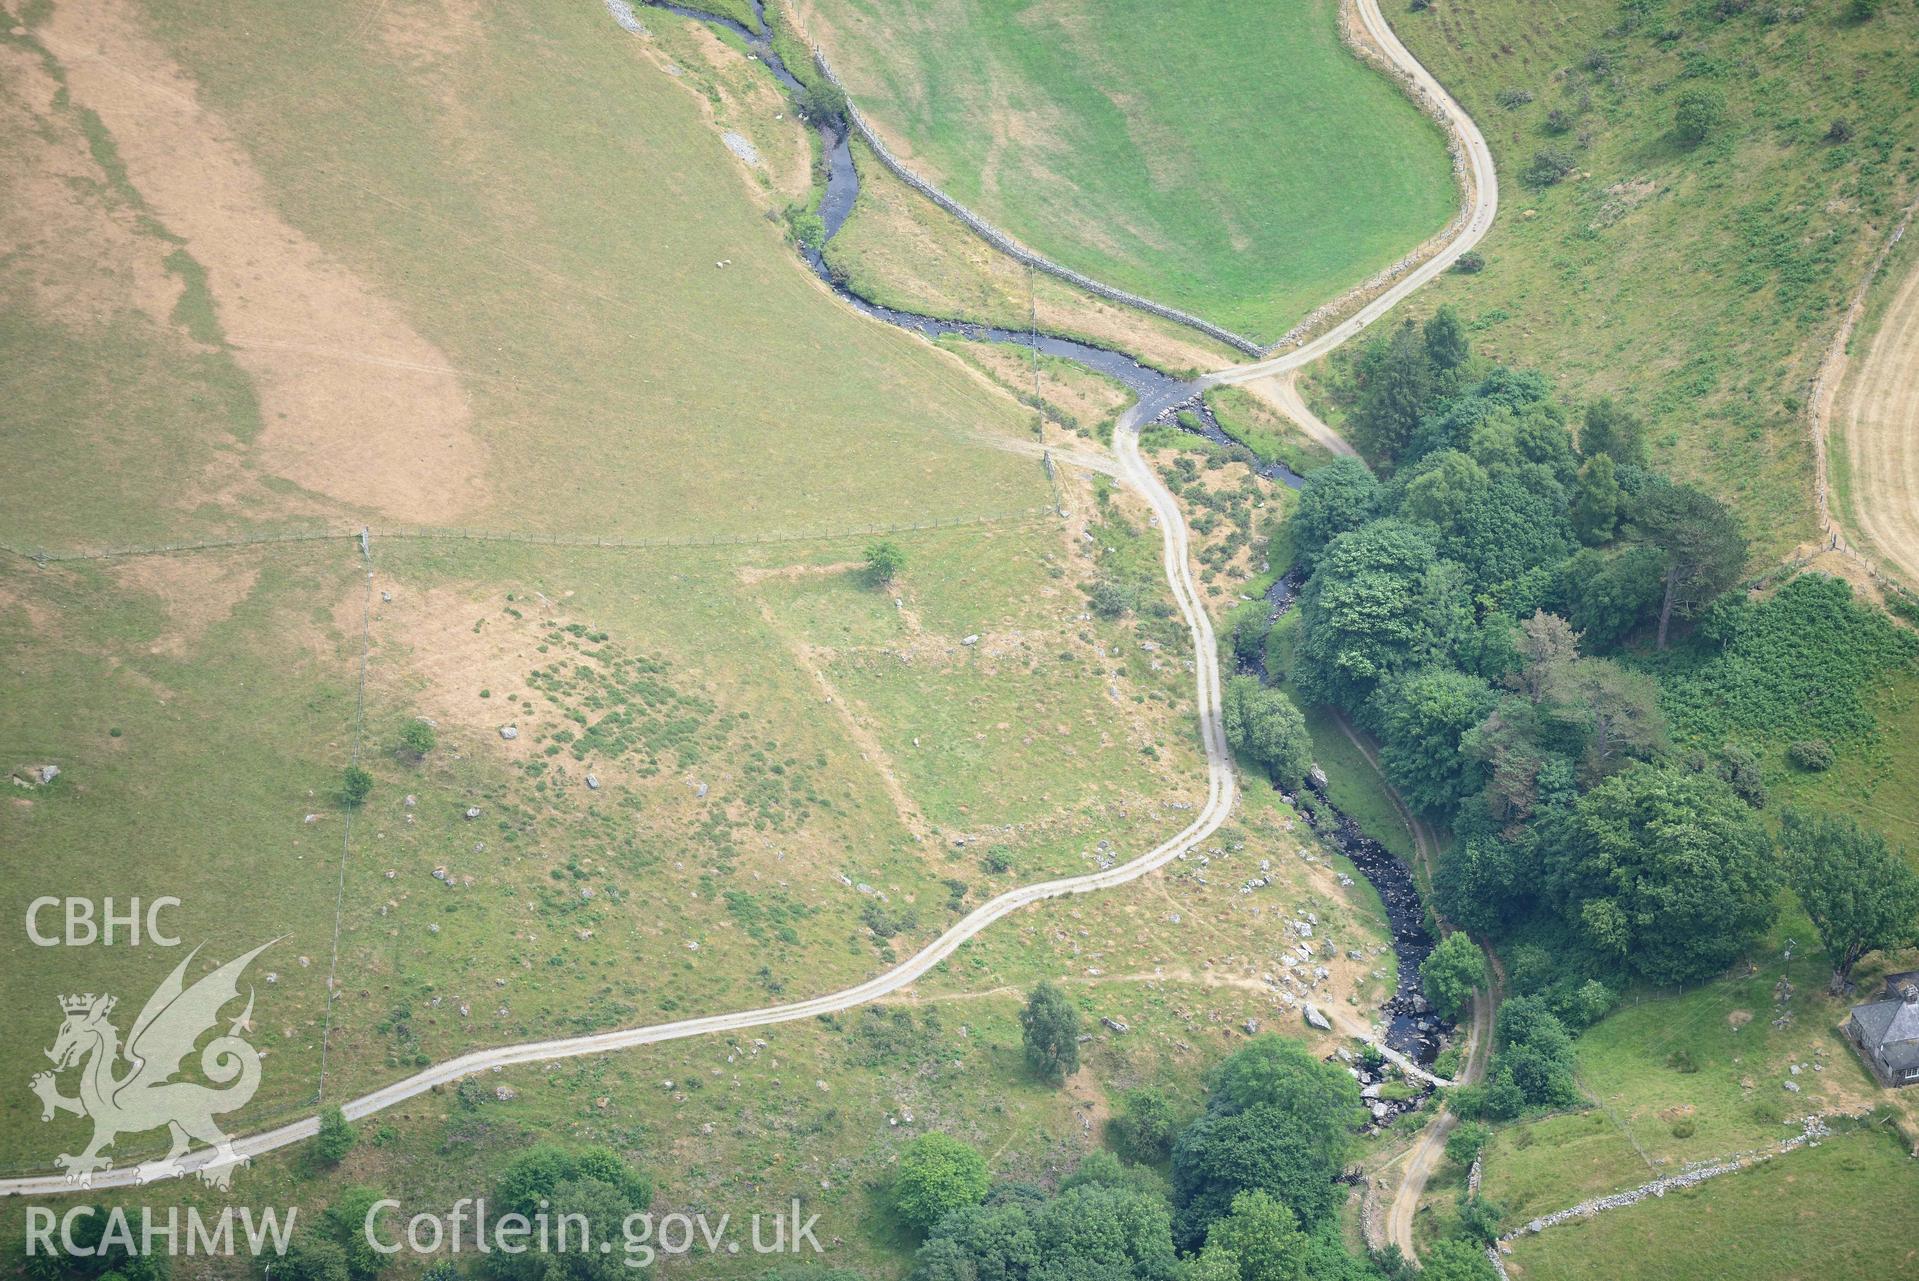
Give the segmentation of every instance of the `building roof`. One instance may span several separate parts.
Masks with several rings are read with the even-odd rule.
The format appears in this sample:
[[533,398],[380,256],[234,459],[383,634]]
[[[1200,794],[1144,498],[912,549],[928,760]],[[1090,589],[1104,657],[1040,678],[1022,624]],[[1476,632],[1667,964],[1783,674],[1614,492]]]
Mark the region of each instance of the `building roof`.
[[1900,999],[1902,987],[1907,984],[1919,985],[1919,970],[1887,974],[1884,979],[1884,993],[1882,999],[1889,1000]]
[[1852,1013],[1859,1027],[1862,1043],[1890,1068],[1902,1070],[1919,1068],[1919,999],[1889,999],[1853,1007]]

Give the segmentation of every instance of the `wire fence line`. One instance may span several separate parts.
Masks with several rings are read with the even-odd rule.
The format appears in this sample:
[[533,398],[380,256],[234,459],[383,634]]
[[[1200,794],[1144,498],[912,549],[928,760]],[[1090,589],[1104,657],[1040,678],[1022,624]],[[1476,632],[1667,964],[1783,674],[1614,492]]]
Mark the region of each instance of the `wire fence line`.
[[1057,516],[1056,507],[1048,505],[981,515],[942,518],[913,522],[883,523],[808,531],[749,534],[701,534],[634,537],[500,530],[471,527],[383,527],[355,524],[171,542],[86,549],[29,548],[0,542],[0,552],[43,564],[234,549],[265,545],[361,539],[363,535],[385,540],[502,542],[542,546],[627,550],[743,546],[819,541],[1024,522]]

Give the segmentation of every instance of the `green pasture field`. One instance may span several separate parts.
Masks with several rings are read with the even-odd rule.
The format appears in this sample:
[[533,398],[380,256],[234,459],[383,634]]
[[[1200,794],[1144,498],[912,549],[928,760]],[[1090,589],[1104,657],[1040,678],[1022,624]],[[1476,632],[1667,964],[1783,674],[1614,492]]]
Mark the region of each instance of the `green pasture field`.
[[1914,778],[1919,780],[1919,678],[1909,673],[1897,673],[1885,679],[1872,695],[1879,730],[1872,740],[1838,756],[1832,768],[1820,774],[1791,769],[1772,787],[1782,802],[1852,814],[1863,823],[1880,831],[1919,865],[1919,818],[1910,802]]
[[[1887,4],[1863,22],[1840,0],[1796,6],[1691,4],[1676,0],[1541,7],[1512,0],[1466,0],[1390,17],[1404,42],[1475,117],[1496,154],[1502,193],[1499,221],[1478,250],[1487,265],[1479,274],[1443,276],[1421,308],[1448,302],[1462,310],[1481,353],[1546,371],[1569,402],[1611,395],[1651,418],[1654,465],[1702,482],[1741,511],[1759,556],[1778,557],[1814,535],[1810,446],[1804,403],[1812,375],[1864,270],[1911,199],[1919,176],[1919,58],[1913,9]],[[1722,97],[1727,117],[1702,144],[1688,148],[1675,135],[1676,101],[1696,89]],[[1572,172],[1555,186],[1532,187],[1525,176],[1539,152],[1560,152]]]
[[[1796,908],[1785,915],[1755,952],[1756,972],[1732,974],[1677,994],[1639,993],[1577,1040],[1577,1080],[1594,1108],[1501,1126],[1485,1158],[1484,1195],[1505,1209],[1507,1225],[1675,1172],[1684,1165],[1758,1149],[1799,1132],[1807,1115],[1817,1113],[1856,1115],[1880,1105],[1906,1102],[1873,1082],[1839,1031],[1850,1002],[1877,992],[1876,975],[1910,963],[1901,952],[1873,957],[1857,974],[1860,995],[1841,1000],[1826,993],[1830,970],[1810,923]],[[1784,960],[1787,940],[1793,943],[1792,960]]]
[[799,9],[808,33],[822,44],[857,105],[885,135],[904,144],[908,161],[974,211],[1038,251],[1103,281],[1189,311],[1263,341],[1273,341],[1314,307],[1398,259],[1444,225],[1459,199],[1441,133],[1389,80],[1364,65],[1339,42],[1335,6],[1329,2],[1153,4],[1130,0],[1078,15],[1042,5],[995,5],[959,0],[913,11],[865,0],[814,0]]
[[1913,1160],[1897,1138],[1884,1132],[1846,1133],[1746,1170],[1516,1240],[1506,1266],[1515,1280],[1558,1281],[1587,1278],[1621,1281],[1704,1281],[1734,1275],[1759,1281],[1787,1281],[1792,1278],[1898,1276],[1910,1270],[1914,1257],[1911,1239],[1885,1229],[1919,1210],[1919,1181],[1913,1178]]

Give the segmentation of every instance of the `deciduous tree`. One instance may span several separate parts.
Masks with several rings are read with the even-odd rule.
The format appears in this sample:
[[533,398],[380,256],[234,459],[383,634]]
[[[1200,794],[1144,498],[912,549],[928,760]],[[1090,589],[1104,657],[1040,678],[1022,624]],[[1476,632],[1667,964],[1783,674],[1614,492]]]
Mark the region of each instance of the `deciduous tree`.
[[1902,852],[1892,849],[1882,835],[1862,826],[1848,816],[1788,810],[1781,817],[1779,841],[1788,880],[1818,931],[1833,968],[1831,991],[1839,995],[1848,989],[1853,968],[1868,952],[1919,943],[1919,878]]
[[869,545],[864,554],[865,568],[870,581],[878,586],[884,586],[893,582],[905,565],[905,553],[894,543],[889,540],[881,540]]
[[1283,691],[1262,686],[1256,678],[1237,675],[1229,680],[1223,694],[1223,721],[1228,740],[1233,748],[1265,766],[1282,786],[1296,791],[1311,765],[1312,745],[1303,715]]
[[1057,1083],[1079,1070],[1078,1042],[1079,1013],[1061,990],[1049,982],[1042,982],[1030,993],[1020,1017],[1025,1055],[1028,1066],[1043,1079]]
[[1474,991],[1486,984],[1486,971],[1483,953],[1464,931],[1454,931],[1441,941],[1428,956],[1420,968],[1421,990],[1440,1014],[1448,1020],[1456,1019],[1470,1004]]
[[897,1214],[906,1225],[920,1231],[928,1230],[949,1212],[977,1204],[985,1197],[990,1181],[984,1158],[971,1146],[948,1135],[934,1131],[914,1139],[901,1152],[894,1181],[894,1203]]
[[1718,777],[1674,766],[1637,764],[1608,779],[1581,798],[1547,839],[1549,885],[1571,923],[1596,950],[1637,976],[1661,985],[1699,981],[1727,967],[1773,919],[1778,877],[1770,839],[1759,817]]
[[1580,452],[1589,459],[1602,454],[1609,456],[1618,464],[1642,468],[1646,463],[1643,421],[1610,398],[1602,398],[1587,407],[1579,437]]
[[1371,470],[1359,458],[1340,458],[1309,472],[1301,488],[1299,500],[1287,524],[1292,532],[1296,567],[1309,573],[1322,550],[1338,535],[1353,530],[1372,519],[1378,513],[1379,485]]
[[1482,764],[1461,752],[1462,737],[1486,719],[1497,699],[1489,684],[1479,677],[1446,668],[1431,668],[1396,678],[1382,685],[1373,702],[1384,745],[1380,760],[1389,780],[1409,804],[1428,812],[1445,813],[1480,786],[1484,772]]

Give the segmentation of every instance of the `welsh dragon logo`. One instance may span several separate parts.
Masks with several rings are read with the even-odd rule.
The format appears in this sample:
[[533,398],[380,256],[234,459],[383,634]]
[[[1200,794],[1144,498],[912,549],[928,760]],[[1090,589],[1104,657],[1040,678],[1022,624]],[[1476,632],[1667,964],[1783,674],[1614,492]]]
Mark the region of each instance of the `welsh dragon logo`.
[[[245,1162],[214,1118],[244,1106],[254,1096],[260,1081],[260,1054],[239,1034],[250,1030],[254,996],[249,988],[245,1009],[200,1054],[201,1072],[220,1089],[174,1078],[202,1035],[218,1023],[222,1009],[239,997],[238,981],[249,963],[272,944],[268,942],[186,987],[182,980],[197,948],[158,986],[134,1022],[123,1050],[117,1028],[109,1021],[117,998],[91,994],[60,998],[65,1020],[48,1055],[55,1069],[34,1075],[30,1085],[43,1103],[43,1122],[64,1111],[94,1120],[93,1140],[80,1155],[62,1154],[56,1159],[70,1180],[89,1187],[93,1173],[113,1165],[101,1152],[121,1136],[167,1127],[172,1147],[164,1158],[142,1163],[135,1172],[138,1183],[183,1174],[182,1160],[196,1141],[214,1149],[198,1172],[207,1184],[226,1190],[234,1167]],[[55,1077],[71,1068],[79,1068],[78,1098],[62,1096]]]

